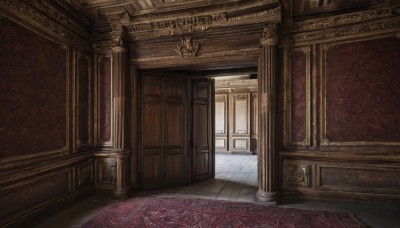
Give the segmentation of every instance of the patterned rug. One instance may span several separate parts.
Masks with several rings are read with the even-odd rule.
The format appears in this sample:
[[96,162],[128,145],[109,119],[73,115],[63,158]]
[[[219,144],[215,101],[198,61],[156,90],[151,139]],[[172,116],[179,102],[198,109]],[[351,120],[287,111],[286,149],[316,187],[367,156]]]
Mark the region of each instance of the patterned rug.
[[136,197],[122,202],[116,203],[98,214],[93,218],[84,224],[83,227],[272,227],[287,228],[308,227],[312,228],[317,227],[329,228],[346,227],[367,227],[347,213],[340,213],[298,209],[285,208],[273,206],[267,206],[260,204],[225,201],[190,198],[158,197]]

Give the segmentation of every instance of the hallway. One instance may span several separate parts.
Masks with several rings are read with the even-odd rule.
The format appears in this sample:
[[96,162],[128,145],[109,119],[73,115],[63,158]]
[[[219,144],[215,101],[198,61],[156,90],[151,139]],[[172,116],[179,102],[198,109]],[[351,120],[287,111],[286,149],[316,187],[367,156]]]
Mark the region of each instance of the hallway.
[[[216,178],[187,186],[154,191],[141,192],[134,196],[146,196],[153,195],[162,196],[195,197],[222,200],[251,202],[260,203],[255,196],[258,189],[257,184],[257,165],[257,156],[243,155],[226,155],[216,154]],[[386,228],[397,227],[400,222],[400,208],[393,205],[381,205],[373,204],[369,205],[365,204],[345,202],[309,200],[285,198],[279,204],[280,207],[298,208],[313,210],[320,210],[336,212],[350,212],[369,226],[375,228]],[[120,200],[112,199],[107,195],[96,194],[66,209],[43,221],[35,227],[40,228],[48,228],[79,227],[100,211]]]

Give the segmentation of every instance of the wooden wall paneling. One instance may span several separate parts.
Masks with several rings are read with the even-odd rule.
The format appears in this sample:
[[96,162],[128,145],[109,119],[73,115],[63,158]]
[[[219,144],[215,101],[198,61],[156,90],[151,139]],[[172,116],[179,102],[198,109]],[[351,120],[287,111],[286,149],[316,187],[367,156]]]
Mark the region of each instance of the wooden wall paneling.
[[287,65],[285,81],[285,100],[286,107],[285,132],[286,132],[284,141],[286,146],[310,146],[311,142],[311,66],[311,47],[303,47],[290,49],[287,55]]
[[75,66],[76,72],[75,99],[76,113],[75,117],[76,119],[75,123],[76,123],[75,129],[76,133],[75,144],[75,152],[82,150],[89,149],[93,144],[92,129],[92,106],[93,102],[92,97],[92,83],[92,64],[91,59],[88,54],[77,51],[76,58]]
[[44,209],[57,201],[62,199],[70,193],[70,181],[72,174],[71,169],[64,169],[56,171],[16,183],[10,184],[1,189],[0,194],[0,201],[2,202],[0,206],[0,225],[3,227],[17,224],[32,217],[39,211]]
[[[0,162],[0,212],[0,227],[14,226],[23,227],[31,225],[30,221],[60,208],[94,192],[93,152],[87,151],[72,155],[79,144],[92,145],[92,80],[91,48],[89,44],[89,33],[85,24],[80,22],[75,15],[63,10],[53,1],[29,1],[1,1],[0,6],[0,30],[1,36],[0,49],[7,51],[1,53],[0,74],[2,78],[1,103],[4,107],[0,113],[3,129],[7,132],[1,132],[0,143],[3,147]],[[11,152],[7,146],[11,146],[17,153]],[[83,100],[80,109],[77,100]],[[9,129],[3,127],[15,124]],[[78,84],[77,77],[83,78]],[[3,138],[8,143],[2,143]],[[6,102],[12,102],[11,106]],[[12,140],[7,137],[11,135]]]
[[94,159],[88,159],[88,160],[79,164],[75,166],[75,189],[80,189],[84,187],[93,185],[95,182],[95,164]]
[[215,114],[216,112],[215,119],[215,135],[216,133],[215,143],[216,151],[218,151],[225,152],[230,150],[229,145],[228,133],[229,129],[228,122],[228,94],[217,94],[215,97]]
[[115,158],[104,156],[103,158],[99,157],[96,158],[96,188],[102,190],[114,190],[115,188],[116,180],[117,176],[116,174],[117,162]]
[[[136,42],[131,45],[131,61],[136,63],[140,69],[169,68],[172,66],[177,69],[186,69],[190,68],[194,69],[233,68],[238,68],[255,67],[259,52],[258,43],[259,34],[262,27],[257,26],[244,34],[242,31],[237,31],[229,41],[226,40],[226,35],[219,32],[204,34],[200,36],[196,35],[191,36],[194,42],[198,44],[199,48],[196,57],[196,61],[192,58],[179,58],[179,54],[175,50],[181,43],[180,37],[159,38],[157,41],[140,41]],[[238,40],[245,40],[248,42],[238,42]],[[211,39],[204,39],[207,35]],[[231,47],[236,47],[233,51]]]
[[113,130],[113,113],[112,109],[113,105],[112,96],[113,93],[112,88],[113,87],[112,80],[112,55],[107,53],[95,53],[95,59],[96,63],[94,73],[95,71],[95,79],[94,95],[95,99],[94,106],[94,119],[95,145],[108,147],[112,146],[113,133],[112,128]]
[[230,96],[230,112],[229,110],[230,115],[229,119],[231,128],[230,129],[230,149],[233,151],[240,151],[249,152],[250,150],[250,93],[231,93]]
[[373,165],[355,164],[346,163],[342,164],[328,163],[315,165],[318,176],[316,184],[316,188],[335,190],[339,191],[366,192],[370,192],[378,194],[398,194],[400,191],[400,169],[395,165],[381,165],[377,164]]
[[[398,101],[394,99],[399,92],[400,81],[397,76],[400,72],[400,68],[398,64],[400,57],[397,51],[388,52],[384,50],[400,50],[399,38],[392,36],[333,43],[323,45],[322,51],[323,61],[321,65],[323,74],[321,80],[321,109],[320,113],[321,125],[321,133],[320,138],[322,147],[341,147],[380,146],[379,151],[391,150],[390,146],[399,146],[400,138],[398,128],[400,120],[394,113],[398,113],[400,105]],[[337,68],[338,60],[343,67]],[[378,60],[376,56],[385,56]]]

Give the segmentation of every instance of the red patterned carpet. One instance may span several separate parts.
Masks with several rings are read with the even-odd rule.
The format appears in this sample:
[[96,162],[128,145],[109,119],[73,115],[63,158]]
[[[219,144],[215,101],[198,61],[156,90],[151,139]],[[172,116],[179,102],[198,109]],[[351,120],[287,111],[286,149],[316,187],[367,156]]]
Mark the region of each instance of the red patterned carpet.
[[347,213],[339,213],[297,209],[284,208],[259,204],[234,202],[193,198],[153,197],[138,197],[117,203],[99,213],[93,218],[83,225],[83,227],[278,227],[283,228],[312,227],[329,227],[333,228],[342,227],[365,227],[364,225]]

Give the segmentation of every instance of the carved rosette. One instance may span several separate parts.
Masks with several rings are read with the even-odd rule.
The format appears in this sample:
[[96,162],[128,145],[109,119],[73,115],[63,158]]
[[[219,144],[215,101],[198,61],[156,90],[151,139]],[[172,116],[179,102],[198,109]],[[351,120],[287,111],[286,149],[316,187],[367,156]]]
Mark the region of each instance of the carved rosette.
[[278,35],[279,31],[278,24],[269,24],[264,28],[261,40],[261,44],[265,46],[266,45],[276,45],[278,42]]
[[307,164],[303,164],[285,161],[284,174],[285,172],[285,185],[295,186],[302,187],[309,187],[310,182],[309,179],[309,174],[310,166]]
[[193,40],[193,38],[189,37],[185,37],[181,39],[181,43],[179,44],[177,44],[177,48],[173,50],[177,53],[178,53],[178,57],[193,57],[197,56],[197,53],[199,49],[200,45]]

